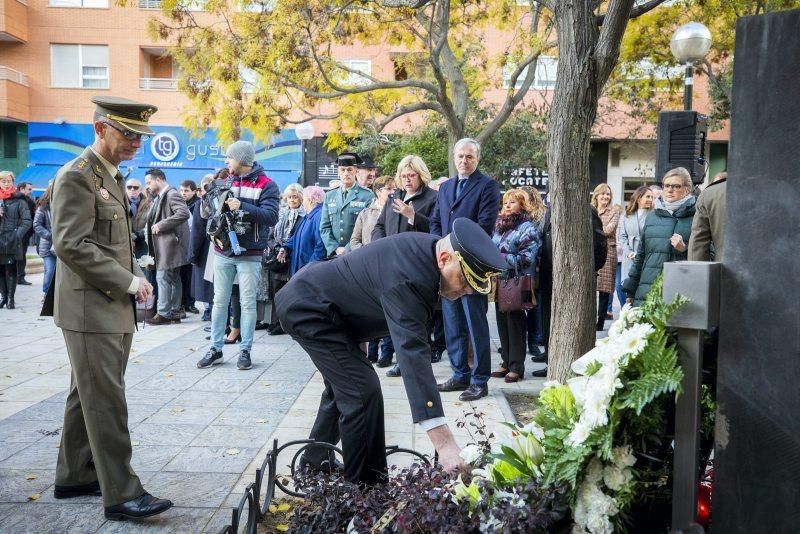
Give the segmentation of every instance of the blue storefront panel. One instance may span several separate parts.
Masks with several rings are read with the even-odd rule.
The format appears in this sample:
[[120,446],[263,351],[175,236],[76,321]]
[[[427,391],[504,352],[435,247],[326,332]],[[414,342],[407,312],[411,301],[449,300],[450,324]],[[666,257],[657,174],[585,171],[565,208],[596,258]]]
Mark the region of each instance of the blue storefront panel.
[[[189,179],[199,182],[203,175],[211,173],[224,166],[225,145],[217,141],[216,131],[209,129],[200,137],[192,137],[189,132],[180,127],[153,125],[155,135],[143,144],[132,161],[122,162],[120,169],[123,174],[142,179],[147,169],[155,167],[161,168],[172,185],[177,186],[184,180]],[[28,123],[29,145],[29,166],[17,180],[32,182],[37,189],[44,189],[60,166],[78,156],[94,139],[92,124],[76,124]],[[297,182],[302,166],[301,142],[290,128],[273,136],[268,144],[255,142],[256,160],[265,168],[268,175],[279,184],[282,190],[291,183]],[[241,138],[252,141],[252,135],[246,132]]]

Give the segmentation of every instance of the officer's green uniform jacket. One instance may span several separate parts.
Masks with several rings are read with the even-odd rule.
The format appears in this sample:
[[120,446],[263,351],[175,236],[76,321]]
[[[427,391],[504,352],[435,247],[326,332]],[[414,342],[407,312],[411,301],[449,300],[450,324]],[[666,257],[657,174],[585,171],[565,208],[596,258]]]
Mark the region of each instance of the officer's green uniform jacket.
[[144,276],[136,261],[132,241],[128,201],[122,180],[116,180],[89,147],[80,156],[61,168],[55,179],[51,202],[53,243],[58,259],[55,283],[54,319],[57,326],[69,331],[99,333],[133,333],[135,326],[135,307],[128,291],[134,276]]
[[327,192],[321,215],[320,228],[320,233],[328,255],[332,255],[338,247],[344,247],[349,250],[349,244],[356,220],[360,212],[371,204],[374,199],[373,193],[369,190],[360,186],[357,182],[349,189],[345,195],[342,187],[336,188]]

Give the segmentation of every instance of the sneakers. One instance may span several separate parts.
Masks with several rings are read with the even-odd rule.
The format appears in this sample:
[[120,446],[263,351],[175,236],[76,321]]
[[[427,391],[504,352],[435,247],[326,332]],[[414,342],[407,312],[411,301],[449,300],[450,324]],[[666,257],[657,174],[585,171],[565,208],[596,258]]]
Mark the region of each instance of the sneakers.
[[212,347],[205,355],[197,364],[198,368],[202,369],[206,368],[223,363],[223,352]]
[[251,368],[252,364],[249,350],[242,349],[239,353],[237,364],[237,368],[240,370],[247,370]]

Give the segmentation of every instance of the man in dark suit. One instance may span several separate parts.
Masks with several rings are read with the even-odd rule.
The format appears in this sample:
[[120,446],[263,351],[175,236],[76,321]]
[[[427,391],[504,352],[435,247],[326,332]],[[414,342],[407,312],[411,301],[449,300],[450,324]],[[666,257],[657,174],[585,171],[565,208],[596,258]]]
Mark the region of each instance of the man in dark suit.
[[[382,395],[377,374],[360,346],[361,342],[390,334],[394,343],[414,422],[427,432],[438,453],[443,468],[454,471],[464,466],[459,449],[447,424],[431,365],[428,325],[440,295],[445,299],[456,299],[473,292],[488,292],[491,286],[490,277],[504,268],[503,259],[489,237],[473,222],[463,218],[454,221],[452,233],[444,238],[418,232],[407,232],[384,238],[330,261],[313,263],[300,270],[276,296],[276,309],[282,328],[304,348],[322,375],[325,387],[310,438],[334,444],[342,440],[345,479],[356,482],[375,483],[385,479],[387,469]],[[315,447],[306,452],[300,463],[321,470],[333,468],[333,460],[325,449]]]
[[[490,336],[487,316],[488,299],[486,294],[472,294],[453,301],[442,301],[446,345],[453,373],[452,377],[438,387],[440,392],[463,391],[459,398],[463,401],[473,401],[488,395],[488,382],[491,370]],[[480,144],[472,139],[466,138],[458,141],[454,147],[454,155],[458,175],[442,184],[438,192],[437,203],[430,220],[430,232],[441,237],[452,231],[452,223],[456,218],[464,217],[476,222],[488,235],[492,235],[499,210],[501,199],[499,186],[496,181],[480,172],[478,166],[480,159]],[[468,348],[471,342],[474,354],[474,367],[471,372],[468,363]]]

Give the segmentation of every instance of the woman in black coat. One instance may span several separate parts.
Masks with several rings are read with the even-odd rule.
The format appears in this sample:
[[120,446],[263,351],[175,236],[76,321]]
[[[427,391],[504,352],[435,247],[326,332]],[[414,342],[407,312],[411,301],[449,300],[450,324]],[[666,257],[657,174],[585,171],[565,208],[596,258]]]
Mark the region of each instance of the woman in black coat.
[[205,191],[204,186],[213,180],[213,175],[208,174],[202,180],[200,186],[197,190],[197,195],[201,198],[193,205],[190,232],[189,260],[192,265],[191,290],[192,297],[197,301],[206,303],[203,320],[210,320],[210,311],[213,300],[213,284],[204,278],[210,245],[206,232],[208,220],[201,217],[200,209]]
[[23,240],[32,227],[32,220],[29,208],[24,195],[16,192],[13,183],[13,174],[5,170],[0,175],[0,292],[2,296],[0,303],[0,308],[7,306],[9,310],[15,308],[15,293],[18,280],[17,262],[24,257]]
[[[389,197],[380,214],[371,236],[372,241],[399,233],[413,231],[429,233],[430,229],[429,220],[436,203],[438,193],[427,185],[431,178],[430,172],[421,157],[414,155],[410,155],[403,158],[398,165],[395,181],[399,188],[398,193]],[[393,349],[390,338],[385,344],[391,348],[384,351],[377,363],[378,367],[388,366],[392,359]],[[433,347],[432,354],[432,361],[439,361],[444,347]],[[400,376],[401,372],[399,365],[395,364],[386,374],[390,377]]]

